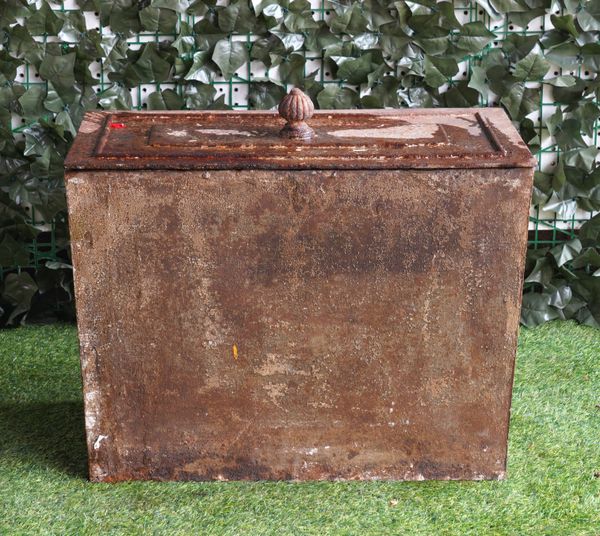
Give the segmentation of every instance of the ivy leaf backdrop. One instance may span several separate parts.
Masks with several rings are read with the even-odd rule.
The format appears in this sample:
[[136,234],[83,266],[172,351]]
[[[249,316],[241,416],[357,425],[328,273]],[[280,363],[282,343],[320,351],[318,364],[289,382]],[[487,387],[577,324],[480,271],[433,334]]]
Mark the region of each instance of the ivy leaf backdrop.
[[0,12],[0,263],[3,275],[0,293],[0,325],[73,317],[73,298],[62,162],[86,109],[174,109],[273,108],[293,84],[302,87],[320,108],[434,107],[503,106],[539,160],[532,200],[532,242],[528,253],[522,321],[528,327],[559,317],[600,327],[600,214],[600,168],[597,163],[600,78],[600,0],[484,0],[468,3],[422,0],[412,2],[376,0],[358,1],[256,0],[73,0],[59,1],[3,0]]

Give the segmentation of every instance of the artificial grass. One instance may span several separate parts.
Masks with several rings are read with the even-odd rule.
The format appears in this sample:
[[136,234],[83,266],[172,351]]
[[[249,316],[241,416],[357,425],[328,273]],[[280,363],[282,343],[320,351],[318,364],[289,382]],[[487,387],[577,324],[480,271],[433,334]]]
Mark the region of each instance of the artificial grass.
[[570,323],[550,323],[532,330],[521,330],[515,382],[509,449],[508,480],[501,482],[459,482],[241,483],[156,483],[92,484],[86,481],[86,462],[76,329],[72,326],[29,327],[0,332],[0,534],[144,534],[287,535],[312,534],[367,535],[371,534],[478,535],[600,535],[600,456],[600,331]]

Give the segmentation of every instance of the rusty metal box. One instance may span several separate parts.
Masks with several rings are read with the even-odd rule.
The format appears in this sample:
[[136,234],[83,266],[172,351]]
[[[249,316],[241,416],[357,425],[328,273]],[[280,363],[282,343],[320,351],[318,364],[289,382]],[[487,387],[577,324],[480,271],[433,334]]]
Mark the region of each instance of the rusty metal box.
[[317,135],[310,141],[279,138],[283,121],[273,112],[226,112],[88,113],[68,158],[66,175],[81,350],[90,477],[95,481],[138,479],[236,480],[241,479],[497,479],[505,475],[509,415],[534,160],[503,112],[497,109],[317,112],[310,123]]

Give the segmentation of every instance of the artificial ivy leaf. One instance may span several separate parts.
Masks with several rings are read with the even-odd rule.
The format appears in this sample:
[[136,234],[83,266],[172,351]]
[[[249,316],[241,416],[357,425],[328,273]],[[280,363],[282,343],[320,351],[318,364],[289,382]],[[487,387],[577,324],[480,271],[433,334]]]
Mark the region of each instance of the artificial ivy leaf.
[[[147,43],[144,47],[142,52],[137,61],[130,65],[130,69],[125,71],[125,80],[135,82],[131,85],[136,85],[140,83],[157,82],[162,82],[168,79],[171,68],[171,64],[162,57],[158,50],[158,46],[154,43]],[[127,76],[130,72],[131,79]]]
[[18,318],[29,310],[32,299],[37,290],[37,286],[34,280],[28,273],[24,271],[18,274],[12,273],[7,275],[4,280],[4,286],[2,294],[2,298],[8,301],[14,308],[7,321],[7,324],[12,324]]
[[286,53],[286,49],[280,38],[272,34],[267,37],[260,38],[253,42],[250,53],[250,60],[260,60],[267,68],[271,67],[271,56],[284,56]]
[[[100,21],[103,26],[109,26],[113,32],[118,32],[127,35],[140,32],[141,27],[139,17],[139,10],[137,0],[97,0],[99,4]],[[163,7],[156,5],[152,7]]]
[[455,46],[460,49],[467,52],[473,53],[481,51],[483,48],[496,38],[495,34],[489,31],[481,21],[466,23],[460,30],[457,38],[455,42]]
[[572,299],[573,295],[571,288],[567,285],[563,285],[555,289],[550,296],[549,303],[551,306],[557,308],[555,309],[563,310],[569,305]]
[[479,96],[478,92],[468,87],[466,80],[462,80],[455,83],[442,95],[445,107],[472,107],[477,105],[479,100]]
[[321,109],[347,109],[356,107],[359,101],[359,97],[357,93],[350,89],[337,86],[338,85],[327,85],[317,96],[317,101]]
[[595,164],[599,151],[595,146],[589,146],[591,147],[581,148],[578,147],[563,153],[563,156],[566,164],[570,166],[581,168],[583,170],[591,170]]
[[552,278],[554,271],[549,259],[546,257],[540,257],[536,262],[532,270],[523,282],[528,283],[539,283],[543,285],[549,284]]
[[559,318],[558,312],[550,304],[550,296],[546,294],[542,294],[533,292],[524,293],[523,297],[521,313],[521,323],[527,327],[534,327],[548,321]]
[[277,60],[282,62],[278,66],[278,72],[280,81],[287,84],[299,85],[304,77],[304,71],[306,60],[304,54],[295,53],[284,56],[283,58],[277,58]]
[[585,102],[578,106],[573,113],[573,117],[577,119],[580,123],[582,132],[588,136],[592,137],[594,133],[594,128],[596,120],[600,117],[600,107],[592,102]]
[[512,33],[502,42],[502,50],[507,56],[511,62],[516,62],[528,56],[538,42],[538,37],[534,35],[527,36],[523,36],[516,33]]
[[215,74],[209,63],[211,55],[209,51],[199,51],[193,54],[193,62],[184,78],[186,80],[192,80],[206,84],[210,84],[214,79]]
[[519,132],[524,141],[526,142],[532,152],[537,152],[540,147],[540,139],[539,132],[536,128],[532,120],[527,117],[520,122],[519,127]]
[[595,246],[600,243],[600,214],[597,214],[589,220],[584,223],[581,227],[579,231],[579,237],[584,247],[591,247]]
[[548,79],[544,79],[543,83],[551,85],[555,87],[571,87],[575,85],[578,79],[570,75],[563,75],[555,77]]
[[550,254],[554,257],[558,267],[560,267],[574,258],[581,252],[582,246],[580,240],[576,238],[565,242],[564,242],[554,247],[550,250]]
[[489,93],[490,89],[487,83],[487,78],[486,71],[482,67],[478,66],[473,66],[471,69],[472,73],[470,78],[468,82],[468,87],[474,89],[482,95],[482,96],[487,97]]
[[312,15],[310,2],[306,0],[294,0],[289,5],[284,18],[284,24],[288,31],[295,33],[310,31],[318,27],[318,23],[314,19]]
[[[15,58],[23,59],[32,65],[39,66],[44,56],[41,44],[35,41],[26,28],[20,25],[15,25],[11,30],[8,46],[11,55],[5,50],[0,49],[0,72],[5,74],[8,79],[13,80],[16,75],[16,68],[22,63]],[[15,68],[11,75],[12,68]]]
[[377,67],[377,63],[374,63],[372,53],[367,53],[357,58],[331,57],[339,67],[337,73],[338,78],[345,80],[350,84],[357,85],[367,81],[367,75]]
[[578,62],[578,58],[580,51],[579,47],[575,44],[571,42],[564,42],[545,51],[545,57],[550,61],[564,68],[568,69],[576,67]]
[[425,76],[425,82],[432,87],[439,87],[448,82],[451,77],[457,74],[458,70],[458,64],[454,59],[441,57],[425,56],[424,64]]
[[576,27],[573,15],[568,14],[563,16],[551,15],[551,22],[555,29],[562,31],[569,34],[575,38],[578,38],[579,33]]
[[256,109],[272,109],[276,107],[286,94],[286,92],[284,88],[271,82],[262,82],[258,83],[251,83],[249,87],[248,101],[251,108]]
[[247,33],[253,30],[255,23],[255,18],[254,14],[250,9],[246,0],[236,0],[218,11],[218,26],[224,33]]
[[600,31],[600,2],[597,0],[588,0],[580,3],[582,9],[578,10],[577,15],[577,20],[583,31],[587,32],[590,31]]
[[552,183],[552,177],[549,175],[536,170],[534,174],[534,185],[532,193],[532,205],[536,206],[538,205],[545,204],[551,195]]
[[588,147],[583,139],[581,133],[581,125],[579,120],[572,116],[571,118],[565,119],[555,124],[552,129],[552,135],[555,139],[557,144],[563,149],[582,148]]
[[330,20],[330,29],[333,33],[355,35],[365,32],[368,28],[368,21],[359,2],[353,2],[350,6],[346,6],[339,3],[334,4],[335,11]]
[[25,118],[29,120],[34,120],[36,119],[45,113],[44,104],[44,99],[46,95],[46,89],[42,86],[31,86],[18,100]]
[[248,61],[248,51],[245,43],[224,39],[217,42],[212,57],[212,59],[220,69],[224,78],[229,81],[237,69],[238,69]]
[[75,52],[60,56],[46,55],[43,60],[40,66],[39,73],[42,78],[52,83],[59,93],[63,93],[68,90],[72,90],[75,83],[74,71],[74,67],[76,56]]
[[519,120],[528,114],[537,109],[539,101],[539,90],[531,88],[525,87],[523,83],[520,83],[513,85],[507,96],[502,97],[500,101],[507,110],[512,119]]
[[193,52],[195,43],[195,39],[192,33],[192,29],[191,25],[184,21],[181,21],[179,33],[177,37],[170,45],[177,50],[180,56],[187,55]]
[[[179,13],[186,13],[190,8],[192,4],[192,0],[151,0],[151,7],[156,8],[163,8],[172,10]],[[199,15],[203,15],[203,12],[196,12],[195,14]]]
[[178,110],[182,108],[184,103],[183,99],[172,89],[166,89],[160,92],[154,92],[147,96],[147,106],[149,110]]
[[557,192],[554,192],[549,200],[543,208],[543,211],[556,212],[558,218],[567,220],[573,218],[577,209],[577,202],[573,199],[566,199],[559,196]]
[[125,87],[119,84],[114,84],[107,89],[101,92],[98,96],[98,103],[103,109],[110,110],[128,110],[132,108],[132,103],[130,91]]
[[9,234],[5,234],[0,242],[0,267],[6,267],[27,266],[30,261],[30,255],[23,241],[17,241]]
[[168,34],[175,33],[178,20],[177,12],[169,9],[162,9],[154,7],[146,7],[140,10],[139,17],[142,29],[150,32],[154,32],[164,34]]
[[389,107],[396,108],[400,105],[398,93],[399,82],[398,79],[392,76],[385,76],[377,81],[372,88],[370,94],[361,98],[361,105],[365,108],[382,108]]
[[449,44],[448,31],[438,27],[431,27],[413,36],[414,42],[416,44],[427,54],[432,55],[439,55],[444,53],[448,48]]
[[34,12],[27,20],[27,28],[30,33],[37,36],[50,35],[57,36],[63,25],[63,21],[57,16],[49,5],[43,0],[39,9]]
[[546,74],[550,68],[550,64],[540,56],[536,54],[530,54],[517,63],[513,74],[518,80],[525,81],[534,81],[541,80]]
[[581,55],[584,66],[596,72],[600,71],[600,43],[589,43],[584,45],[581,49]]
[[600,268],[600,252],[594,247],[588,247],[583,249],[577,257],[573,259],[572,266],[574,269],[581,268],[585,268],[589,266],[596,268]]

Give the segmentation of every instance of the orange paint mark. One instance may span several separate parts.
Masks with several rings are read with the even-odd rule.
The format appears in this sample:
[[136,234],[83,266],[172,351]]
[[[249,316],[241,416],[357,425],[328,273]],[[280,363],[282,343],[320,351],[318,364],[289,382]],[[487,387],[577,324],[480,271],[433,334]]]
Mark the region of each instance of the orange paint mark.
[[238,349],[236,344],[233,344],[232,349],[233,357],[236,361],[238,358]]

